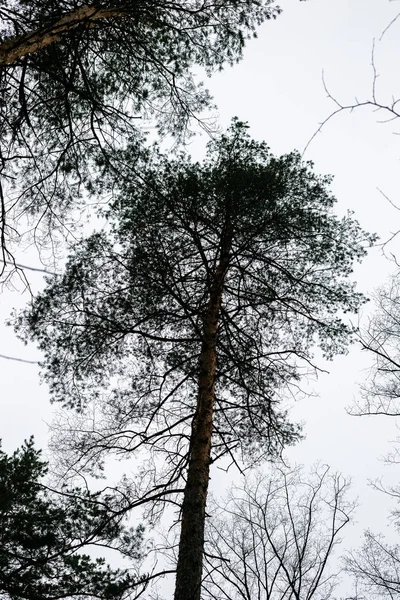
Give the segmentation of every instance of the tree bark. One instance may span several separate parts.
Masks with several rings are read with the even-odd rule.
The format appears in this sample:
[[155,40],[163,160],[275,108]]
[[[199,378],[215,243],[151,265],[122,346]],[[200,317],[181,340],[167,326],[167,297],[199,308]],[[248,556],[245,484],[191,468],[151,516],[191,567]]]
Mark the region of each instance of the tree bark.
[[192,426],[188,472],[182,507],[181,530],[174,600],[200,600],[204,545],[205,511],[209,480],[214,407],[218,325],[225,278],[228,267],[232,236],[231,229],[228,225],[222,238],[220,260],[215,272],[211,285],[210,298],[204,315],[203,338],[199,366],[198,392],[196,410]]
[[76,10],[66,14],[62,18],[55,22],[44,28],[33,31],[21,36],[7,40],[0,44],[0,67],[15,64],[18,60],[23,58],[27,55],[38,51],[60,40],[62,35],[82,25],[88,28],[93,27],[95,23],[101,20],[126,16],[127,12],[120,8],[102,9],[95,6],[82,6]]

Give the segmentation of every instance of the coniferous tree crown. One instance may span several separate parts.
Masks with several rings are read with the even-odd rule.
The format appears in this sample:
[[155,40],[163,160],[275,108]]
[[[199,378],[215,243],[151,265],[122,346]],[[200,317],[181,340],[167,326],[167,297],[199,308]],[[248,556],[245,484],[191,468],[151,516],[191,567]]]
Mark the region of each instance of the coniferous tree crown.
[[[126,527],[110,495],[90,492],[79,488],[64,488],[56,492],[45,485],[44,480],[48,468],[32,438],[10,456],[0,449],[0,593],[2,598],[16,600],[38,598],[49,598],[54,599],[67,597],[116,599],[121,598],[134,598],[145,586],[146,577],[139,577],[135,572],[140,558],[144,527],[140,526],[135,530]],[[88,549],[95,546],[113,548],[130,559],[135,569],[113,569],[102,559],[90,558]]]
[[[303,163],[297,152],[274,158],[266,144],[254,141],[248,135],[246,125],[236,119],[227,133],[211,143],[204,163],[193,163],[188,156],[165,157],[156,150],[147,153],[139,170],[137,163],[129,178],[129,148],[124,156],[125,171],[118,186],[110,177],[108,190],[114,198],[106,212],[108,226],[80,243],[72,253],[63,274],[49,280],[46,290],[37,296],[30,309],[17,319],[19,333],[36,341],[44,354],[44,372],[53,399],[81,412],[86,422],[85,431],[64,440],[64,448],[85,456],[85,464],[97,468],[108,451],[127,456],[135,450],[150,448],[156,454],[166,452],[167,479],[177,483],[187,462],[187,431],[193,418],[204,315],[223,238],[230,237],[229,264],[225,278],[218,334],[214,457],[237,450],[256,456],[273,454],[298,439],[300,429],[289,422],[284,400],[299,384],[304,374],[315,367],[313,352],[319,345],[327,359],[345,351],[354,328],[346,321],[346,313],[355,313],[364,301],[351,278],[354,261],[361,260],[376,237],[364,232],[350,214],[340,219],[334,212],[335,201],[329,190],[330,178],[315,175],[311,163]],[[97,408],[96,425],[89,427],[92,407]]]

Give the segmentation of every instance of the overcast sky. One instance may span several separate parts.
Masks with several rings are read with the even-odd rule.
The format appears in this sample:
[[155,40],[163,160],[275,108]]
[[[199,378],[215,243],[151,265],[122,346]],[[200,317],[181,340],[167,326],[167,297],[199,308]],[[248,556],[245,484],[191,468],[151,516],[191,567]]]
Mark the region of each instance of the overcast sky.
[[[243,62],[206,81],[218,106],[221,125],[226,127],[234,115],[249,122],[251,136],[266,141],[275,155],[296,149],[303,151],[319,124],[336,108],[323,88],[322,71],[331,94],[344,104],[353,103],[355,96],[361,101],[371,97],[373,77],[371,58],[374,38],[378,100],[383,104],[390,103],[392,96],[400,98],[400,20],[392,25],[380,40],[383,31],[400,10],[400,2],[395,0],[282,0],[283,14],[274,22],[268,22],[259,31],[259,37],[248,44]],[[304,421],[307,439],[289,452],[291,460],[310,464],[318,459],[354,478],[354,493],[359,495],[362,505],[358,513],[358,522],[347,542],[353,546],[364,527],[375,527],[387,533],[386,509],[388,505],[384,498],[367,487],[367,479],[383,475],[389,480],[398,481],[398,467],[386,468],[378,459],[390,449],[389,441],[396,436],[395,422],[384,418],[356,418],[346,415],[345,408],[358,393],[357,384],[365,378],[369,359],[355,349],[348,356],[339,358],[329,365],[330,375],[321,377],[313,387],[318,396],[302,401],[294,408],[294,418]],[[400,214],[383,197],[379,189],[400,206],[399,180],[400,138],[400,122],[377,123],[384,115],[378,115],[370,109],[361,109],[350,114],[343,113],[330,120],[307,148],[303,158],[314,161],[316,172],[335,175],[332,189],[338,200],[338,211],[342,214],[348,209],[352,210],[365,229],[376,232],[386,241],[400,226]],[[45,386],[39,386],[37,366],[0,359],[0,395],[3,409],[0,432],[5,450],[11,451],[33,432],[41,446],[46,446],[46,423],[51,417]],[[356,271],[359,289],[368,294],[385,281],[393,266],[377,247]],[[35,360],[39,357],[34,347],[25,347],[17,341],[11,328],[1,328],[0,353]],[[29,298],[7,290],[0,296],[2,321],[7,317],[12,307],[21,307]],[[196,158],[201,158],[206,140],[204,136],[193,142],[190,150]],[[41,286],[41,274],[27,273],[35,290]],[[400,240],[395,239],[386,250],[400,256]],[[22,259],[28,264],[35,264],[35,255],[29,253]]]

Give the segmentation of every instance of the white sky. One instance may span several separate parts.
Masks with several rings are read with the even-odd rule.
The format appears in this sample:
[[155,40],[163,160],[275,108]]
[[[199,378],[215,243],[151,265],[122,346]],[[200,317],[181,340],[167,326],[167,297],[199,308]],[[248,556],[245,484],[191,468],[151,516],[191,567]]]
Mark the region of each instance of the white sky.
[[[249,122],[252,137],[266,140],[275,155],[295,149],[303,150],[318,126],[334,108],[322,86],[322,70],[330,92],[343,104],[370,98],[372,89],[371,50],[375,38],[375,62],[379,77],[377,81],[378,100],[385,104],[390,103],[392,95],[400,98],[400,19],[378,40],[383,30],[400,11],[400,1],[392,0],[282,0],[283,14],[274,22],[268,22],[259,31],[259,39],[249,42],[243,62],[206,81],[218,106],[221,125],[226,127],[234,115]],[[329,365],[331,375],[322,377],[313,388],[320,396],[301,401],[294,409],[295,419],[304,420],[307,439],[289,452],[291,460],[308,464],[320,459],[354,479],[354,494],[358,495],[362,504],[357,514],[357,523],[346,538],[346,544],[356,546],[363,528],[370,527],[390,534],[386,520],[388,503],[385,498],[367,487],[367,480],[383,475],[394,483],[398,478],[398,467],[387,468],[378,459],[390,449],[389,441],[396,436],[395,421],[377,417],[360,419],[348,416],[344,409],[358,393],[356,383],[363,380],[369,360],[355,349],[348,356],[339,358]],[[400,227],[400,214],[379,194],[378,187],[400,206],[399,180],[400,138],[392,133],[400,130],[400,123],[379,124],[376,119],[383,118],[369,109],[361,109],[351,114],[342,113],[328,123],[307,149],[304,157],[314,161],[316,172],[334,174],[333,192],[339,200],[338,211],[352,210],[365,229],[378,232],[384,241]],[[0,359],[0,395],[2,406],[0,433],[5,451],[11,451],[33,432],[40,446],[46,446],[46,423],[51,417],[45,386],[39,387],[37,367]],[[393,267],[377,248],[355,273],[361,290],[368,293],[383,282]],[[0,353],[34,360],[38,358],[35,348],[22,346],[10,328],[0,328]],[[28,297],[7,291],[0,296],[1,321],[7,317],[12,307],[22,307]],[[194,140],[191,151],[195,157],[201,157],[206,139]],[[41,275],[28,272],[34,288],[41,285]],[[387,250],[400,255],[400,240],[395,240]],[[23,261],[30,264],[36,260],[27,255]]]

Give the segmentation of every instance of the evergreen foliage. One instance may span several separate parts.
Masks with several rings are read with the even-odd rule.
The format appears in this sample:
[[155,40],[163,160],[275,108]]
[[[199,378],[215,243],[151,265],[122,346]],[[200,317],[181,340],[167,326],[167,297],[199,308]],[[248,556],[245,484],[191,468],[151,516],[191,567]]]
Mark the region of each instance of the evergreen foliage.
[[140,558],[140,549],[143,533],[141,526],[136,531],[125,528],[117,511],[106,503],[111,499],[103,494],[93,494],[81,489],[65,489],[57,493],[48,488],[42,481],[48,469],[31,439],[10,456],[0,450],[0,596],[14,600],[53,599],[69,597],[110,599],[136,597],[145,585],[144,581],[134,575],[127,569],[113,569],[105,564],[104,559],[93,559],[84,551],[91,547],[113,547],[135,561]]
[[181,139],[187,136],[190,120],[198,120],[201,112],[210,105],[210,96],[206,90],[195,82],[192,71],[199,66],[208,73],[240,60],[246,39],[254,35],[258,25],[280,13],[270,0],[98,0],[89,4],[81,0],[3,0],[0,4],[0,172],[3,180],[0,203],[2,226],[0,238],[4,261],[10,260],[9,245],[12,240],[21,243],[15,230],[22,216],[30,216],[36,244],[47,244],[57,229],[69,229],[71,217],[66,221],[65,210],[83,206],[82,191],[89,189],[98,172],[97,161],[106,162],[117,176],[120,166],[111,160],[115,150],[125,146],[127,139],[141,144],[144,127],[141,120],[152,119],[163,133],[168,132]]

